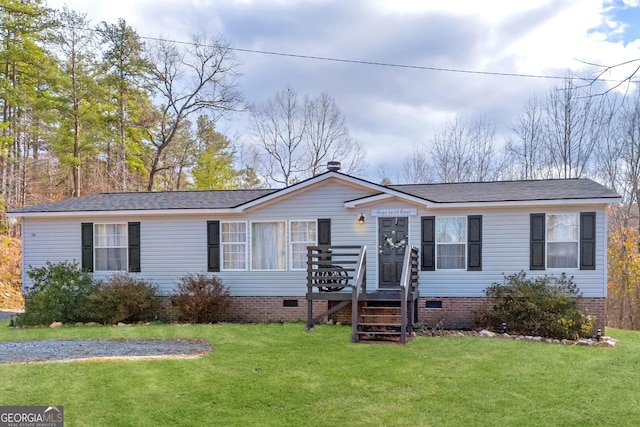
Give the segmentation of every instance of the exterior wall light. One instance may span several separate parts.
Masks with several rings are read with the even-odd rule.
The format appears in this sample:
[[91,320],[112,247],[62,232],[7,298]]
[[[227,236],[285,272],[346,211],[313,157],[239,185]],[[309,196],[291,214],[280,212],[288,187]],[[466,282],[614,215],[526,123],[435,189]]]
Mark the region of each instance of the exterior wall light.
[[363,213],[361,213],[358,219],[358,223],[360,224],[364,224],[365,222],[365,217]]

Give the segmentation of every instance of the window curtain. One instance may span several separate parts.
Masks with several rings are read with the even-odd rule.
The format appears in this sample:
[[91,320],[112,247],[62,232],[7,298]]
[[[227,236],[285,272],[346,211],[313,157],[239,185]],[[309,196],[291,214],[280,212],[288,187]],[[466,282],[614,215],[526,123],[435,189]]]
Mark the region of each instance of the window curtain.
[[282,270],[286,269],[286,230],[284,222],[271,222],[267,223],[252,223],[252,269],[259,270]]
[[96,271],[124,271],[128,270],[127,259],[128,243],[127,238],[127,224],[95,224],[95,253]]

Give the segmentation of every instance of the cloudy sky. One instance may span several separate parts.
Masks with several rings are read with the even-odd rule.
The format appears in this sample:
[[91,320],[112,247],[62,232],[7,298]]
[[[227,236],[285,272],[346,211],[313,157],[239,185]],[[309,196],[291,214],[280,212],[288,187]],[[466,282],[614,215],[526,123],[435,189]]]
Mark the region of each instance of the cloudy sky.
[[[65,4],[71,9],[83,13],[94,23],[102,22],[115,23],[121,17],[142,36],[188,41],[193,33],[222,34],[236,49],[389,64],[388,66],[236,51],[242,73],[239,86],[247,102],[260,104],[288,85],[302,95],[317,96],[324,91],[334,98],[347,119],[352,137],[366,147],[368,168],[363,178],[379,182],[381,165],[394,182],[399,182],[399,166],[415,145],[428,143],[430,133],[444,122],[458,117],[470,121],[483,117],[495,123],[498,135],[507,135],[517,115],[527,100],[535,94],[544,96],[569,70],[576,76],[593,77],[595,68],[584,63],[612,65],[640,58],[640,0],[307,0],[47,0],[48,7],[60,8]],[[242,131],[242,116],[219,125],[220,130],[232,136]],[[628,68],[618,67],[605,75],[608,80],[619,79],[640,64],[631,64]],[[530,75],[539,77],[509,76],[500,74]]]

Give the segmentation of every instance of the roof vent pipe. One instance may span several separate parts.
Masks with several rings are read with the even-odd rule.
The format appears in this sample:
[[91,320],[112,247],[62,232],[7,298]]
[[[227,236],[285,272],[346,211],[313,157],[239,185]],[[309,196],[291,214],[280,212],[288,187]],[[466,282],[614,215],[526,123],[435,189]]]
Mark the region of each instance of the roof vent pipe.
[[327,169],[330,171],[339,171],[341,168],[341,163],[338,161],[329,161],[327,164]]

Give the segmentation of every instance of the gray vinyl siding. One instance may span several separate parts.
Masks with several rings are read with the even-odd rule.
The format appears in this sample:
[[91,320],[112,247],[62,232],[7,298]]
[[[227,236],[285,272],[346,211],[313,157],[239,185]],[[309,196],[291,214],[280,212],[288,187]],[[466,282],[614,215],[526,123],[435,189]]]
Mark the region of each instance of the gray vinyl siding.
[[[361,188],[330,182],[315,188],[250,211],[245,214],[182,216],[171,215],[150,217],[126,216],[76,217],[69,219],[46,219],[24,218],[23,223],[23,238],[24,252],[23,287],[28,288],[32,284],[26,273],[29,266],[40,267],[47,261],[56,262],[68,260],[80,263],[81,253],[81,223],[125,223],[131,221],[140,221],[141,272],[131,274],[152,281],[164,295],[172,292],[180,277],[192,273],[207,273],[207,257],[206,222],[210,220],[229,221],[246,221],[249,234],[251,221],[287,221],[287,244],[289,240],[289,221],[332,218],[332,244],[337,245],[360,245],[359,231],[357,221],[360,211],[344,209],[344,201],[371,195],[370,191]],[[219,276],[234,296],[303,296],[306,292],[306,271],[290,269],[289,256],[287,252],[287,271],[251,271],[251,247],[249,238],[248,243],[247,270],[210,273]],[[93,277],[98,280],[109,278],[110,272],[94,272]]]
[[[525,271],[528,277],[566,274],[573,277],[584,297],[606,297],[606,241],[605,237],[606,223],[606,213],[602,206],[542,207],[487,209],[444,211],[428,211],[430,215],[440,216],[471,215],[483,215],[482,271],[464,271],[442,270],[420,272],[420,292],[422,296],[450,296],[467,297],[484,296],[484,289],[494,283],[502,283],[504,275]],[[596,211],[596,270],[564,269],[550,269],[533,271],[529,270],[530,213],[577,213],[586,211]],[[420,230],[412,230],[413,235]]]
[[[344,202],[372,195],[372,189],[329,180],[299,192],[295,192],[241,214],[209,215],[175,215],[168,211],[166,215],[148,216],[87,216],[55,219],[23,218],[23,285],[28,288],[31,283],[27,275],[28,266],[40,267],[46,262],[81,261],[81,223],[124,223],[132,221],[140,222],[141,272],[132,274],[154,282],[163,294],[171,294],[179,278],[190,273],[207,273],[207,221],[246,221],[249,235],[252,221],[287,221],[287,243],[289,239],[289,221],[331,218],[332,245],[366,245],[368,251],[367,262],[367,286],[369,290],[377,289],[378,267],[377,218],[371,215],[371,208],[417,208],[410,203],[395,199],[355,209],[345,209]],[[596,269],[591,271],[571,270],[565,272],[573,277],[585,297],[606,297],[605,235],[606,217],[603,204],[567,207],[553,206],[471,209],[434,209],[418,208],[417,215],[409,217],[410,244],[420,246],[420,216],[456,216],[483,215],[482,271],[463,271],[441,270],[420,272],[420,294],[425,297],[452,296],[467,297],[484,296],[484,289],[493,283],[502,281],[503,275],[525,270],[529,274],[560,274],[555,270],[529,272],[529,217],[531,213],[558,213],[596,211]],[[235,296],[303,296],[306,291],[306,271],[290,271],[290,258],[287,254],[287,271],[251,271],[251,246],[249,237],[247,244],[247,270],[214,272]],[[92,275],[97,279],[107,279],[109,272],[97,272]],[[362,211],[366,218],[365,224],[358,224],[357,220]]]

